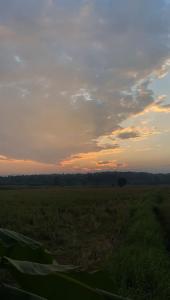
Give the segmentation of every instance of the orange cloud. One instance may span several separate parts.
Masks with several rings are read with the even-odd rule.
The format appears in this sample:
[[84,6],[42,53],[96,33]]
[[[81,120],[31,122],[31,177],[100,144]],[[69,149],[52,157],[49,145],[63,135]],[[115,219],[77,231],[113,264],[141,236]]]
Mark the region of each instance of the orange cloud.
[[132,126],[124,128],[120,127],[119,129],[113,131],[112,134],[103,136],[101,136],[97,139],[96,140],[97,146],[102,148],[105,149],[111,149],[117,152],[122,152],[123,150],[121,146],[116,143],[117,140],[141,140],[146,138],[152,135],[158,134],[159,133],[154,127],[150,127],[144,126],[146,124],[141,124],[141,126]]
[[135,115],[143,115],[147,113],[153,112],[162,113],[170,113],[170,104],[165,104],[164,101],[166,100],[167,96],[165,95],[160,95],[155,102],[146,107],[142,112],[140,112],[137,114]]
[[105,150],[97,152],[81,153],[77,155],[74,155],[67,159],[62,161],[59,165],[43,163],[31,160],[26,160],[16,159],[4,156],[5,155],[0,155],[0,166],[1,174],[4,175],[30,174],[47,173],[73,172],[85,172],[98,171],[111,170],[119,168],[126,167],[126,163],[120,163],[113,159],[113,151],[109,150]]
[[120,152],[120,149],[106,149],[108,150],[102,150],[97,152],[81,153],[77,154],[79,155],[74,155],[69,158],[64,160],[60,162],[60,170],[73,171],[86,171],[84,172],[92,171],[111,170],[119,168],[126,167],[126,163],[120,163],[118,162],[113,158],[115,154]]
[[150,109],[150,111],[157,112],[170,113],[170,105],[162,105],[164,106],[157,105],[153,105]]
[[2,175],[15,174],[23,174],[28,173],[26,174],[39,173],[51,173],[51,172],[55,173],[56,171],[56,165],[41,163],[36,161],[30,160],[23,160],[10,158],[3,155],[0,155],[0,170]]

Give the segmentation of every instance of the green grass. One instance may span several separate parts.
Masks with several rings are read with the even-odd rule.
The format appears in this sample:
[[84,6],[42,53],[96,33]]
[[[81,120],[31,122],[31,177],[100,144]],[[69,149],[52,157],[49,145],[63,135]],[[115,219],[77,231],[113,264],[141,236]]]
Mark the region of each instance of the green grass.
[[57,260],[61,263],[66,263],[78,265],[83,269],[93,270],[97,268],[104,268],[110,271],[113,282],[113,286],[116,293],[123,296],[127,296],[135,300],[163,300],[170,299],[170,255],[167,245],[167,241],[170,234],[170,188],[166,187],[126,187],[122,189],[116,188],[55,188],[33,189],[0,190],[0,226],[20,232],[44,243],[46,247],[53,251]]
[[146,193],[146,195],[142,195],[132,206],[133,213],[128,226],[125,236],[116,252],[114,252],[110,261],[109,269],[113,279],[115,291],[125,296],[129,296],[133,299],[152,299],[156,300],[163,299],[170,299],[170,256],[166,249],[163,231],[154,212],[155,198],[151,193]]
[[119,190],[107,189],[69,189],[71,188],[59,189],[52,188],[48,189],[38,189],[0,191],[0,226],[20,232],[44,243],[45,246],[53,251],[57,259],[63,263],[70,263],[79,265],[83,268],[88,268],[93,269],[97,267],[110,255],[114,245],[118,243],[121,232],[127,221],[129,212],[127,206],[126,200],[127,196],[125,192],[118,193]]

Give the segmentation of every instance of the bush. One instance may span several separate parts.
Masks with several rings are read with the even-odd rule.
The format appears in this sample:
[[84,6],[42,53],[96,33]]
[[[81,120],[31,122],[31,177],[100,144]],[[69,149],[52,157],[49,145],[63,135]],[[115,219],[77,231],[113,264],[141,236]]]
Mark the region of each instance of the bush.
[[125,187],[123,186],[127,185],[127,181],[126,178],[121,177],[121,178],[118,179],[118,186],[121,187]]

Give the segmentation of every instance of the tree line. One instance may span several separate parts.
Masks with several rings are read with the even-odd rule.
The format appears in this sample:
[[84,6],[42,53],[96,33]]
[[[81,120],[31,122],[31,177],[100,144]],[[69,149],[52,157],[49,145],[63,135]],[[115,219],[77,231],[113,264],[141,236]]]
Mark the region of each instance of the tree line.
[[38,175],[25,175],[0,177],[0,186],[43,186],[114,186],[118,185],[122,181],[119,179],[125,179],[124,184],[135,185],[159,185],[163,184],[170,185],[170,174],[157,174],[138,172],[95,172],[97,173],[77,174],[60,174]]

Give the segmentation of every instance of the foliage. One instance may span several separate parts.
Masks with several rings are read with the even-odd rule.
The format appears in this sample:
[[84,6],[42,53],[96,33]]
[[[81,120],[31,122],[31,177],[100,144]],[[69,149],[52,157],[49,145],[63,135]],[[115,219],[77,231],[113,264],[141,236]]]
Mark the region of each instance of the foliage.
[[[0,243],[1,263],[1,267],[9,269],[12,273],[15,279],[21,288],[24,288],[24,291],[15,287],[4,285],[2,284],[0,288],[0,296],[4,298],[13,299],[28,299],[32,300],[45,299],[53,300],[58,298],[62,300],[71,299],[93,300],[122,299],[121,297],[117,296],[110,291],[103,290],[101,287],[108,280],[106,274],[101,277],[96,277],[101,280],[95,280],[95,274],[89,274],[84,272],[76,271],[75,267],[71,266],[60,265],[55,262],[51,256],[52,264],[47,264],[46,262],[50,255],[46,256],[47,251],[42,248],[42,245],[31,239],[12,231],[4,229],[0,229]],[[11,258],[10,256],[18,257],[18,260]],[[24,259],[30,259],[33,261],[23,260]],[[36,262],[38,259],[39,263]]]
[[46,299],[36,295],[22,290],[15,287],[10,286],[8,285],[2,284],[0,287],[0,299],[17,300],[46,300]]
[[153,185],[166,184],[170,184],[170,174],[156,174],[140,172],[96,172],[98,173],[76,174],[63,174],[41,175],[31,175],[0,177],[0,185],[1,189],[7,189],[14,188],[14,186],[73,186],[111,186],[112,184],[117,185],[117,178],[121,177],[125,177],[130,185]]
[[6,229],[1,229],[0,227],[0,256],[7,256],[16,259],[24,260],[27,259],[31,261],[41,262],[48,263],[52,263],[52,258],[50,254],[46,249],[45,251],[43,247],[40,243],[33,240],[23,235]]
[[127,183],[127,182],[126,178],[122,177],[120,177],[119,179],[118,177],[118,182],[117,182],[119,187],[124,187]]

